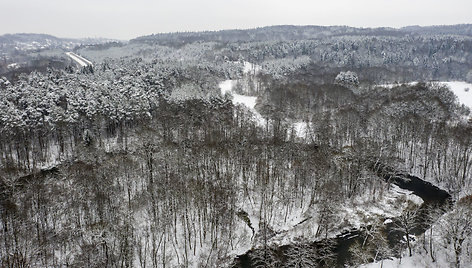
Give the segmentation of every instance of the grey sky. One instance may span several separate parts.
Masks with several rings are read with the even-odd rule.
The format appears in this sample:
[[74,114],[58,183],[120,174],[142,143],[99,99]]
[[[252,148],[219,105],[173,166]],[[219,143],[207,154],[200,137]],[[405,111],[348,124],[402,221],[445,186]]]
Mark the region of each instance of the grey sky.
[[430,25],[472,23],[472,0],[466,0],[311,0],[153,0],[6,0],[0,0],[0,34],[24,32],[31,33],[46,33],[62,37],[102,37],[122,39],[128,39],[153,33],[163,32],[249,28],[262,26],[286,24],[297,25],[346,25],[360,27],[371,27],[384,26],[399,27],[409,25]]

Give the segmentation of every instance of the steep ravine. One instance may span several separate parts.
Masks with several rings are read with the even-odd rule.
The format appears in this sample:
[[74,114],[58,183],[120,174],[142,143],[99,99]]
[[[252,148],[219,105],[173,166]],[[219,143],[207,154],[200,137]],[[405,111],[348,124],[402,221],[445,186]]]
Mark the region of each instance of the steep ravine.
[[[417,177],[412,175],[394,171],[393,169],[381,164],[372,164],[371,168],[377,173],[379,177],[390,183],[394,184],[403,189],[411,191],[416,195],[423,199],[423,203],[418,210],[417,215],[417,224],[415,228],[411,230],[411,234],[417,236],[422,234],[430,227],[430,223],[426,220],[426,213],[431,206],[447,208],[452,204],[452,199],[450,194],[434,185]],[[337,235],[336,238],[330,238],[317,241],[302,246],[314,251],[325,245],[330,244],[334,245],[331,249],[335,256],[335,261],[336,267],[345,267],[346,264],[351,264],[352,257],[348,249],[356,242],[362,243],[366,237],[366,232],[371,226],[367,226]],[[393,247],[402,242],[404,233],[398,230],[394,227],[400,218],[393,218],[385,227],[385,231],[390,247]],[[251,256],[254,252],[262,249],[254,249],[236,257],[233,268],[250,268],[255,267],[251,260]],[[283,267],[287,258],[284,255],[288,252],[300,247],[300,245],[281,245],[276,249],[277,255]],[[319,258],[318,262],[320,266],[325,266],[323,260]]]

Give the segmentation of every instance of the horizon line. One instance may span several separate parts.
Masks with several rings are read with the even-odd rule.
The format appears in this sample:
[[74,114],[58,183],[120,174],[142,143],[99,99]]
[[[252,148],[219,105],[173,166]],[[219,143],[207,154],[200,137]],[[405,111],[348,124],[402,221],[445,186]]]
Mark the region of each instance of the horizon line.
[[140,37],[156,35],[174,34],[189,33],[212,33],[228,31],[247,31],[260,29],[274,27],[332,27],[344,27],[358,29],[386,29],[399,30],[404,28],[415,27],[425,28],[430,27],[444,27],[463,26],[472,25],[472,23],[458,23],[454,24],[443,24],[421,25],[418,24],[402,26],[394,27],[396,26],[385,26],[365,27],[361,26],[337,25],[306,24],[278,24],[261,26],[242,28],[229,28],[209,30],[191,30],[160,32],[155,32],[143,35],[136,36],[132,38],[128,39],[123,39],[111,38],[102,36],[90,37],[63,37],[49,33],[28,32],[4,33],[0,35],[0,37],[8,35],[19,35],[23,34],[28,35],[28,34],[35,35],[48,35],[56,38],[63,39],[81,40],[86,39],[107,39],[111,41],[129,41]]

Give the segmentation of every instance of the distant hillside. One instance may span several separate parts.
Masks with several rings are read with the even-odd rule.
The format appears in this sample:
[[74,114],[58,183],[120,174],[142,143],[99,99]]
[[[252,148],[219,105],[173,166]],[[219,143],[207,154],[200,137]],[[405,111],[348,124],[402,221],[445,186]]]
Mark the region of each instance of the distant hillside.
[[408,35],[429,35],[433,34],[446,35],[453,35],[472,36],[472,25],[467,24],[465,25],[437,26],[430,26],[426,27],[414,26],[405,27],[400,29],[390,28],[357,28],[345,26],[294,26],[286,25],[265,27],[252,29],[238,30],[205,31],[201,32],[183,32],[155,34],[136,38],[130,41],[133,43],[155,43],[163,45],[178,45],[200,41],[205,42],[247,42],[270,41],[284,41],[314,39],[318,39],[335,36],[355,36],[359,35],[366,36],[392,36],[396,37]]
[[60,39],[54,36],[45,34],[20,33],[16,34],[7,34],[0,36],[0,43],[3,44],[12,44],[20,42],[39,42],[56,41],[60,41]]
[[81,47],[93,45],[102,45],[114,41],[109,39],[99,38],[86,38],[82,39],[60,38],[46,34],[19,33],[17,34],[6,34],[0,36],[0,76],[5,76],[13,82],[20,73],[29,73],[32,71],[37,71],[41,72],[45,71],[49,68],[63,69],[70,64],[70,60],[64,53]]
[[452,25],[430,26],[423,26],[425,27],[417,26],[410,26],[399,29],[404,32],[420,34],[447,35],[471,36],[472,36],[472,24],[460,24],[458,25]]
[[141,37],[131,40],[131,42],[157,43],[164,44],[168,44],[189,43],[198,41],[211,42],[242,42],[273,41],[285,41],[307,39],[317,39],[331,36],[348,35],[403,35],[404,33],[392,28],[378,28],[374,29],[366,28],[357,28],[345,26],[300,26],[282,25],[280,26],[271,26],[252,29],[238,30],[205,31],[203,32],[184,32],[155,34]]
[[8,52],[12,50],[21,51],[29,51],[56,48],[71,49],[77,46],[81,45],[85,45],[100,44],[108,42],[115,41],[115,40],[100,38],[85,38],[81,39],[63,38],[59,38],[51,35],[45,34],[23,33],[18,33],[16,34],[6,34],[0,36],[0,52]]

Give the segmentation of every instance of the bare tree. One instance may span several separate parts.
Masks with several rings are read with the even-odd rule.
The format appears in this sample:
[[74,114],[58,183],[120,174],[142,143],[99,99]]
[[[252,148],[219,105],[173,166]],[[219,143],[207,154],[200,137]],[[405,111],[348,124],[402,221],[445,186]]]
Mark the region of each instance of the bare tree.
[[442,240],[443,238],[444,247],[448,248],[450,245],[454,251],[455,259],[455,267],[457,268],[461,267],[461,258],[463,254],[464,245],[466,241],[471,241],[472,233],[472,197],[471,196],[459,200],[454,210],[445,215],[443,219],[440,222]]
[[286,267],[295,267],[299,268],[308,267],[316,267],[319,262],[319,256],[317,252],[316,248],[311,245],[304,243],[290,245],[288,249],[285,253],[287,260],[285,264]]
[[412,256],[412,252],[411,237],[413,233],[412,232],[418,225],[417,215],[419,210],[414,204],[409,204],[408,206],[402,214],[402,215],[398,217],[398,220],[394,222],[394,229],[403,233],[406,244],[409,254],[410,258]]
[[387,240],[386,231],[383,225],[379,223],[365,228],[364,233],[364,238],[360,241],[356,241],[349,249],[352,257],[355,264],[362,264],[370,262],[375,262],[380,259],[383,259],[391,255],[391,250]]

